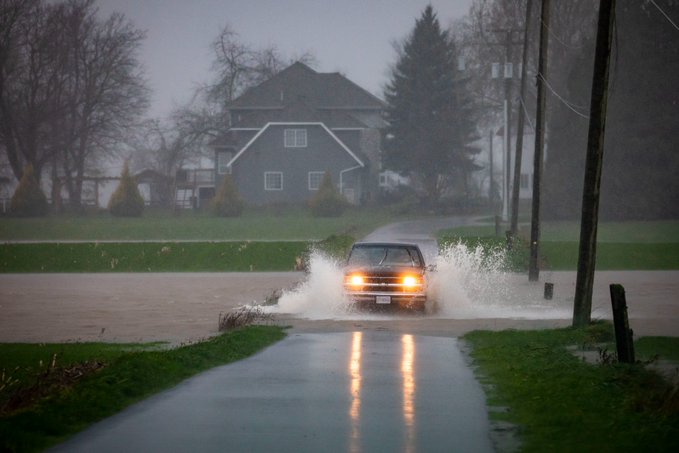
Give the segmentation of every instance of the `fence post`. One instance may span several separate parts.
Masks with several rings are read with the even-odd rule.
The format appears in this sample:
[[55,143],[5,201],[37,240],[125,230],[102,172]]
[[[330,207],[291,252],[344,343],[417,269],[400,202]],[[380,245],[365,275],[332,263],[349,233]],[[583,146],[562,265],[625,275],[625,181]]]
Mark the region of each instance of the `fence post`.
[[635,363],[635,357],[633,339],[633,332],[629,327],[628,317],[625,293],[624,287],[619,284],[610,284],[610,291],[613,314],[618,361],[622,363]]
[[549,300],[551,300],[553,297],[554,284],[550,282],[545,282],[544,287],[544,299]]

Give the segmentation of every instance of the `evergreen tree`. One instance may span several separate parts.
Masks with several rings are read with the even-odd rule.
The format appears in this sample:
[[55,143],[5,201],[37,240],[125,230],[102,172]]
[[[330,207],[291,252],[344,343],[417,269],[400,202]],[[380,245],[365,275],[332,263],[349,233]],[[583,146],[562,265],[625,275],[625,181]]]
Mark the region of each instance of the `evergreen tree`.
[[225,175],[222,183],[214,198],[211,203],[212,211],[214,215],[222,217],[237,217],[241,215],[244,208],[244,204],[238,193],[237,189],[229,174]]
[[48,205],[47,200],[34,174],[33,166],[29,163],[24,169],[23,175],[17,188],[11,199],[10,212],[14,215],[21,217],[37,217],[46,215],[48,210]]
[[456,54],[455,47],[447,32],[442,30],[432,6],[427,6],[420,19],[416,21],[414,29],[400,49],[398,61],[392,71],[391,79],[385,90],[385,97],[388,105],[387,114],[389,125],[385,142],[385,162],[387,167],[415,178],[424,190],[428,202],[435,204],[457,175],[463,186],[468,171],[472,168],[470,154],[475,151],[465,147],[474,133],[474,125],[470,107],[466,100],[464,81],[456,79]]
[[338,192],[333,183],[330,173],[326,171],[320,184],[319,189],[315,196],[309,202],[313,217],[338,217],[342,215],[347,206],[347,202],[342,195]]
[[137,217],[141,216],[144,208],[144,202],[143,198],[139,192],[136,182],[129,172],[128,162],[125,162],[120,182],[118,186],[112,195],[108,206],[109,210],[114,216],[131,217]]

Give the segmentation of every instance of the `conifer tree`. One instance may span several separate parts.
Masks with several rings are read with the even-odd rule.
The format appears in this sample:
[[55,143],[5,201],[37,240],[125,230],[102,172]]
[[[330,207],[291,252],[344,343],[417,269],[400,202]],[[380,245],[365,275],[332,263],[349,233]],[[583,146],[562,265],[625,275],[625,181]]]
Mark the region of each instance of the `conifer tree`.
[[456,78],[457,58],[455,47],[447,32],[441,29],[438,19],[432,7],[428,5],[400,50],[398,60],[392,71],[391,79],[385,90],[385,97],[388,105],[387,112],[388,126],[385,144],[385,163],[389,168],[415,177],[424,190],[428,201],[434,205],[455,177],[464,177],[471,167],[469,154],[473,151],[465,147],[475,132],[470,108],[465,95],[464,82]]
[[136,182],[129,172],[129,167],[127,162],[125,162],[121,176],[120,183],[112,195],[108,206],[109,210],[114,216],[129,217],[137,217],[141,216],[144,208],[144,200],[139,191]]
[[244,208],[244,204],[238,193],[237,189],[232,180],[230,175],[226,174],[220,187],[211,203],[212,212],[217,216],[226,217],[237,217],[241,215]]
[[35,217],[46,216],[48,209],[48,205],[47,200],[34,174],[33,166],[29,163],[24,169],[22,177],[16,190],[12,197],[10,207],[10,212],[14,215],[21,217]]
[[309,202],[313,217],[338,217],[342,215],[347,206],[347,202],[341,194],[337,190],[333,184],[331,174],[326,171],[316,194]]

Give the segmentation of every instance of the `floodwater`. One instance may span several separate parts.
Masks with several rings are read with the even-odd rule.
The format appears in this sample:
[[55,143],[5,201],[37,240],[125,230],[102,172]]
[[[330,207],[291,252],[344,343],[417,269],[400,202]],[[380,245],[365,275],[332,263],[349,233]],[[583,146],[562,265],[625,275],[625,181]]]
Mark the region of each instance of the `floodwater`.
[[[461,243],[444,250],[434,258],[436,269],[429,274],[428,299],[425,316],[430,318],[453,319],[509,318],[528,319],[561,319],[570,316],[569,311],[553,300],[545,300],[539,286],[525,284],[521,277],[505,271],[505,255],[501,248],[486,254],[481,247],[470,249]],[[319,253],[311,255],[309,276],[300,286],[284,292],[277,306],[268,309],[275,313],[285,313],[308,319],[354,319],[378,319],[386,315],[356,310],[344,296],[342,291],[343,277],[342,264]],[[403,311],[402,316],[413,316]],[[395,313],[388,313],[391,319]]]

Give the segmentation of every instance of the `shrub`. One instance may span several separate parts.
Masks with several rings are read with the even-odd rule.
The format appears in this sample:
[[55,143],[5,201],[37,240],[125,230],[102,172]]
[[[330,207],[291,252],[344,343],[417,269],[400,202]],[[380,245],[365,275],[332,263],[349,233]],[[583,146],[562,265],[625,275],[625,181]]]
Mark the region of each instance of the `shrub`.
[[21,217],[33,217],[46,216],[48,209],[48,205],[47,200],[34,174],[33,166],[29,163],[24,169],[23,175],[17,188],[11,199],[10,210],[14,215]]
[[144,208],[144,200],[139,192],[135,179],[129,175],[129,169],[127,161],[123,168],[120,183],[112,195],[108,205],[108,208],[112,215],[124,217],[137,217],[141,216]]
[[326,172],[323,178],[317,194],[310,200],[310,206],[313,217],[337,217],[341,216],[347,207],[348,203],[340,193],[336,189],[332,181],[330,173]]
[[241,215],[244,207],[244,204],[238,193],[237,189],[234,184],[230,176],[228,174],[224,176],[223,181],[211,203],[211,209],[214,215],[224,217],[237,217]]

